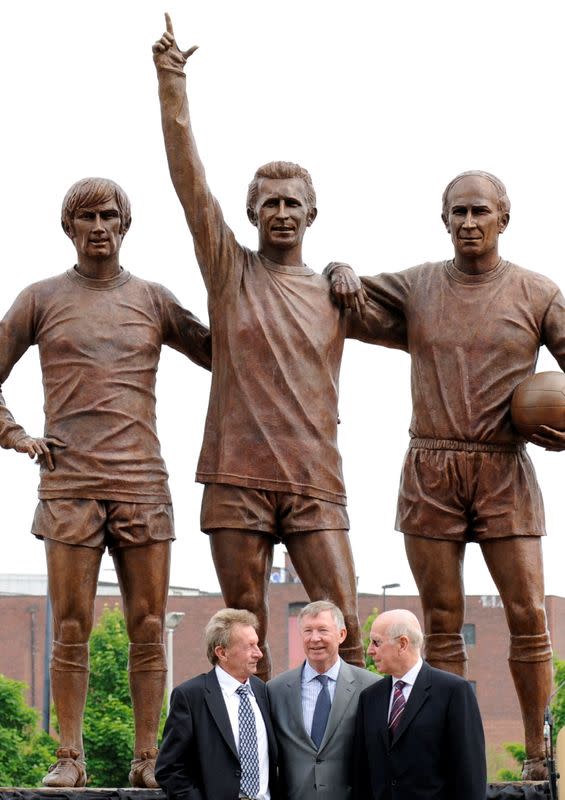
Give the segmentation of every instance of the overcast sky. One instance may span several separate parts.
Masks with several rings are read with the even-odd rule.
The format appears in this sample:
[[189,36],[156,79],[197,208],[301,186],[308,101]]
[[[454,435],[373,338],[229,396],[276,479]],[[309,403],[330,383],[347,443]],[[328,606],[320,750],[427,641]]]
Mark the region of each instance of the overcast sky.
[[[100,175],[118,180],[132,198],[133,222],[122,249],[122,264],[137,275],[166,284],[197,315],[207,320],[206,298],[185,220],[169,179],[162,140],[151,44],[164,30],[163,11],[170,11],[180,46],[201,45],[189,63],[189,89],[195,132],[210,184],[240,242],[255,247],[257,235],[245,215],[246,187],[257,165],[273,159],[295,160],[310,169],[317,190],[319,215],[305,239],[305,261],[318,272],[331,260],[347,260],[363,275],[450,257],[453,249],[440,219],[441,192],[452,176],[466,169],[486,169],[505,181],[512,204],[511,222],[500,243],[503,256],[563,284],[563,187],[565,183],[563,91],[565,80],[562,3],[477,0],[471,4],[450,1],[290,0],[282,4],[255,0],[208,0],[200,2],[124,0],[20,2],[1,5],[2,143],[2,314],[24,285],[72,267],[74,249],[60,229],[60,203],[69,185],[83,176]],[[352,539],[360,590],[380,592],[382,583],[400,582],[399,593],[415,593],[400,534],[393,531],[397,487],[410,419],[408,355],[352,342],[346,344],[341,380],[340,443],[349,498]],[[178,539],[173,550],[172,583],[209,590],[218,588],[205,534],[199,533],[200,486],[193,483],[207,403],[210,376],[165,347],[158,376],[158,423],[163,452],[170,472]],[[43,545],[28,534],[36,501],[37,469],[26,456],[1,450],[2,546],[1,573],[44,573]],[[548,536],[544,543],[547,593],[564,594],[563,483],[565,456],[529,447],[545,497]],[[42,433],[42,391],[36,347],[15,368],[2,390],[9,408],[31,434]],[[491,594],[495,590],[476,545],[469,545],[465,573],[467,593]],[[543,352],[538,369],[556,369],[555,360]],[[283,564],[281,547],[274,563]]]

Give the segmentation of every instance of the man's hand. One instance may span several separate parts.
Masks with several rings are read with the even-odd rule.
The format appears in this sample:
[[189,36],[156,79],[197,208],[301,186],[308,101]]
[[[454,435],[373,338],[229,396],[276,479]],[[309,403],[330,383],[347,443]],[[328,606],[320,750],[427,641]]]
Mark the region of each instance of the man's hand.
[[331,262],[326,268],[324,272],[330,271],[331,292],[334,300],[340,308],[354,310],[363,317],[365,313],[365,295],[363,287],[359,278],[350,266],[344,263],[336,262]]
[[13,447],[18,452],[27,453],[31,459],[37,458],[37,462],[41,464],[44,460],[50,472],[55,469],[55,463],[50,448],[53,447],[66,447],[66,444],[54,437],[40,437],[34,438],[29,435],[18,440]]
[[162,69],[166,69],[182,73],[185,64],[187,60],[198,48],[198,46],[194,46],[185,51],[180,50],[176,43],[171,19],[168,13],[165,12],[166,30],[160,39],[155,42],[152,48],[154,61],[157,67]]
[[559,431],[547,426],[540,426],[538,433],[531,436],[531,441],[535,444],[544,448],[549,451],[559,452],[565,450],[565,431]]

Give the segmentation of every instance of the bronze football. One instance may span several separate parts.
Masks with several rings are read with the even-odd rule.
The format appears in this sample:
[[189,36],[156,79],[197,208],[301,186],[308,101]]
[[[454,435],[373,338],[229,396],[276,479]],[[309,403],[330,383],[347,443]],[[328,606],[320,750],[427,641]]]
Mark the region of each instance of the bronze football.
[[515,388],[511,403],[511,415],[513,424],[522,436],[528,439],[537,432],[540,426],[545,425],[560,431],[565,431],[565,373],[561,372],[547,371],[538,373],[526,379]]

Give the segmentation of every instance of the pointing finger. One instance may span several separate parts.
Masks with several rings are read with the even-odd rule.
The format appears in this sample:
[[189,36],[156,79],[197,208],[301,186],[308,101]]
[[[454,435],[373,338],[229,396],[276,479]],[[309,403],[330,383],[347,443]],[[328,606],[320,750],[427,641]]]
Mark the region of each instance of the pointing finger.
[[174,36],[174,34],[172,22],[170,15],[166,12],[165,11],[165,16],[166,28],[167,32]]

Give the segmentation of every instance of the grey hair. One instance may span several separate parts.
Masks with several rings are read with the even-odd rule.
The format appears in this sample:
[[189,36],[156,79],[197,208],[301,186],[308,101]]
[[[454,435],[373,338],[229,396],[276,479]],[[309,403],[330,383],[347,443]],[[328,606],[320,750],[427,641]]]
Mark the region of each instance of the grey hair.
[[479,177],[488,180],[493,186],[497,194],[499,212],[503,214],[510,212],[510,203],[505,186],[501,180],[489,172],[478,170],[471,170],[459,174],[449,182],[442,195],[442,218],[446,221],[448,214],[448,197],[451,190],[458,181],[466,177]]
[[315,617],[326,611],[330,611],[338,629],[343,629],[346,627],[344,617],[341,609],[332,602],[327,600],[320,600],[309,603],[301,609],[298,615],[298,622],[300,623],[305,616],[310,616]]
[[219,646],[225,648],[230,645],[233,628],[237,625],[251,626],[257,631],[259,624],[256,615],[249,611],[242,609],[225,608],[215,613],[205,627],[204,634],[207,658],[212,665],[218,664],[219,659],[214,650]]

